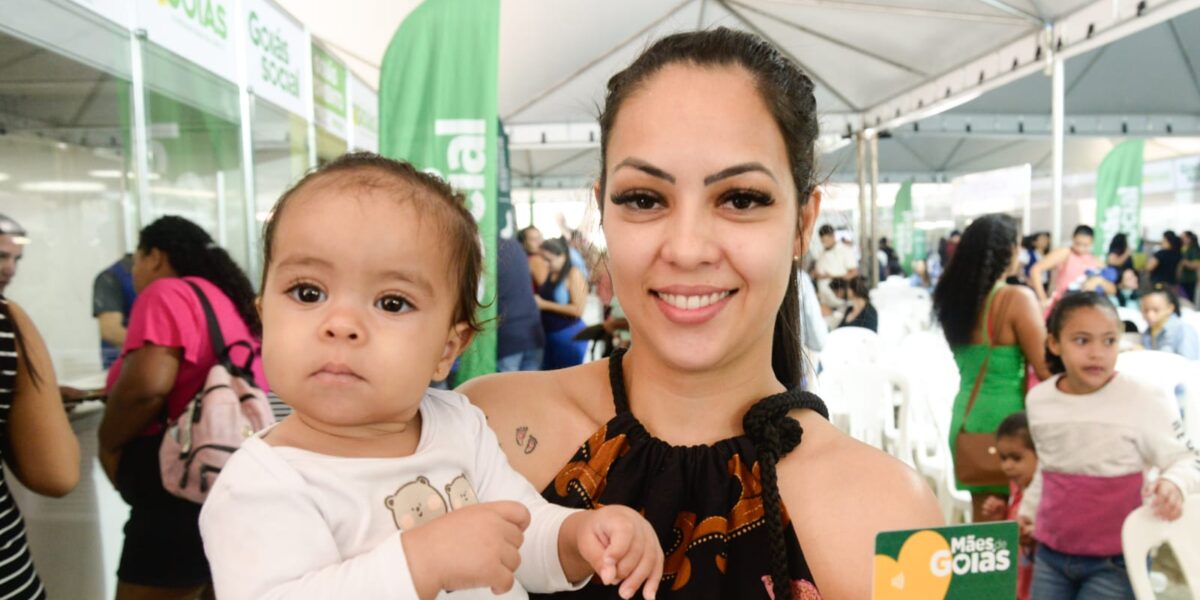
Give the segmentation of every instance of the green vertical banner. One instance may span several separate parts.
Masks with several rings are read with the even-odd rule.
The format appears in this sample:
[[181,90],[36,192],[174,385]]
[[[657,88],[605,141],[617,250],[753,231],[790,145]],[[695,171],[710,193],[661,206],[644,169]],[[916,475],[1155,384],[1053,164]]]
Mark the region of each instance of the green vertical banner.
[[495,371],[496,335],[495,327],[496,213],[498,130],[497,83],[499,28],[499,0],[425,0],[403,20],[384,56],[380,77],[380,149],[383,156],[406,160],[427,171],[437,173],[467,197],[469,208],[479,225],[484,256],[484,273],[478,293],[485,306],[478,317],[487,324],[464,355],[454,383]]
[[[912,179],[902,183],[894,203],[893,210],[892,244],[899,257],[900,262],[906,274],[912,271],[911,264],[914,257],[923,257],[923,253],[917,253],[912,204]],[[920,246],[924,246],[922,238]]]
[[1144,140],[1137,139],[1125,141],[1112,149],[1099,166],[1096,179],[1095,255],[1104,256],[1113,237],[1119,233],[1126,233],[1131,248],[1138,248],[1140,241],[1140,214],[1142,195]]

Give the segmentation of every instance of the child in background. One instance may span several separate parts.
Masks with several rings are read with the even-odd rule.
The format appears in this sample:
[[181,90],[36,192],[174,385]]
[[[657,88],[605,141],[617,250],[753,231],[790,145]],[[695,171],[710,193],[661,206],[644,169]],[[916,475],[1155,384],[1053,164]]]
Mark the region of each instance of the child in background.
[[1200,360],[1200,335],[1190,326],[1181,320],[1179,299],[1169,287],[1159,284],[1154,289],[1141,298],[1141,309],[1148,326],[1142,337],[1143,347],[1148,350],[1156,350],[1178,354],[1192,360]]
[[[1185,494],[1200,492],[1200,455],[1186,437],[1175,399],[1151,384],[1115,371],[1119,339],[1124,330],[1113,306],[1103,295],[1087,292],[1068,293],[1055,306],[1048,321],[1047,362],[1055,376],[1035,387],[1025,399],[1028,419],[1040,466],[1018,510],[1021,524],[1038,542],[1031,595],[1039,600],[1133,598],[1122,554],[1121,529],[1125,518],[1147,498],[1159,519],[1174,520],[1180,517]],[[1142,475],[1150,467],[1158,467],[1162,476],[1147,483]]]
[[[1010,415],[1001,422],[996,433],[997,439],[996,448],[1000,458],[1002,469],[1008,478],[1010,491],[1007,505],[998,497],[989,497],[983,508],[989,520],[1017,520],[1024,492],[1031,484],[1038,465],[1038,457],[1029,428],[1026,413],[1022,411]],[[1018,564],[1017,600],[1029,600],[1033,571],[1033,555],[1036,545],[1030,537],[1022,535]]]
[[525,597],[525,591],[552,592],[578,588],[595,571],[627,599],[638,591],[653,599],[662,572],[663,556],[657,536],[640,514],[624,506],[609,506],[593,511],[570,510],[547,503],[524,478],[511,469],[482,413],[458,393],[425,388],[428,382],[442,379],[480,326],[475,319],[482,260],[477,227],[462,198],[440,180],[403,163],[364,153],[347,155],[310,174],[280,198],[264,231],[264,268],[259,307],[264,323],[263,360],[274,391],[295,411],[276,426],[249,438],[228,462],[202,509],[200,524],[217,594],[223,600],[275,598],[446,598],[462,598]]

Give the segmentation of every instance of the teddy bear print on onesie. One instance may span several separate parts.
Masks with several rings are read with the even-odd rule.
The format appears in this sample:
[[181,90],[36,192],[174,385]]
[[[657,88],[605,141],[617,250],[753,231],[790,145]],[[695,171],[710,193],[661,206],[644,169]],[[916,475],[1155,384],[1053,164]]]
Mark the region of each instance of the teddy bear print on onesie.
[[425,476],[419,476],[415,479],[400,486],[395,493],[384,499],[384,504],[391,512],[397,528],[401,531],[409,531],[450,511],[478,503],[477,495],[464,474],[460,474],[443,487],[446,493],[445,498]]

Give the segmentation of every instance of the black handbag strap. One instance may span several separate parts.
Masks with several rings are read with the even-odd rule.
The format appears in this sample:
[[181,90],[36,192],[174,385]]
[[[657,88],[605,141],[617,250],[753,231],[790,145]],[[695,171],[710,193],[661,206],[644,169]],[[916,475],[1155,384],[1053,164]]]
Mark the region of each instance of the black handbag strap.
[[209,337],[213,347],[214,355],[218,361],[225,355],[227,348],[214,310],[206,295],[196,283],[185,279],[184,281],[193,289],[200,302],[206,318]]

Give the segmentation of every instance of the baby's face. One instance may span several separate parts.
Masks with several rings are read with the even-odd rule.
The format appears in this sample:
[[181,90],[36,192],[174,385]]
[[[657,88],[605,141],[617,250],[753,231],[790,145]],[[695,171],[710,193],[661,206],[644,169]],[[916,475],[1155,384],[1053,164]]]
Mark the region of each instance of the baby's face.
[[348,427],[412,420],[429,381],[444,378],[461,347],[463,326],[452,325],[457,291],[437,216],[419,212],[424,199],[390,197],[380,190],[317,181],[290,199],[275,230],[272,259],[261,295],[264,365],[271,388],[303,417],[329,426]]

